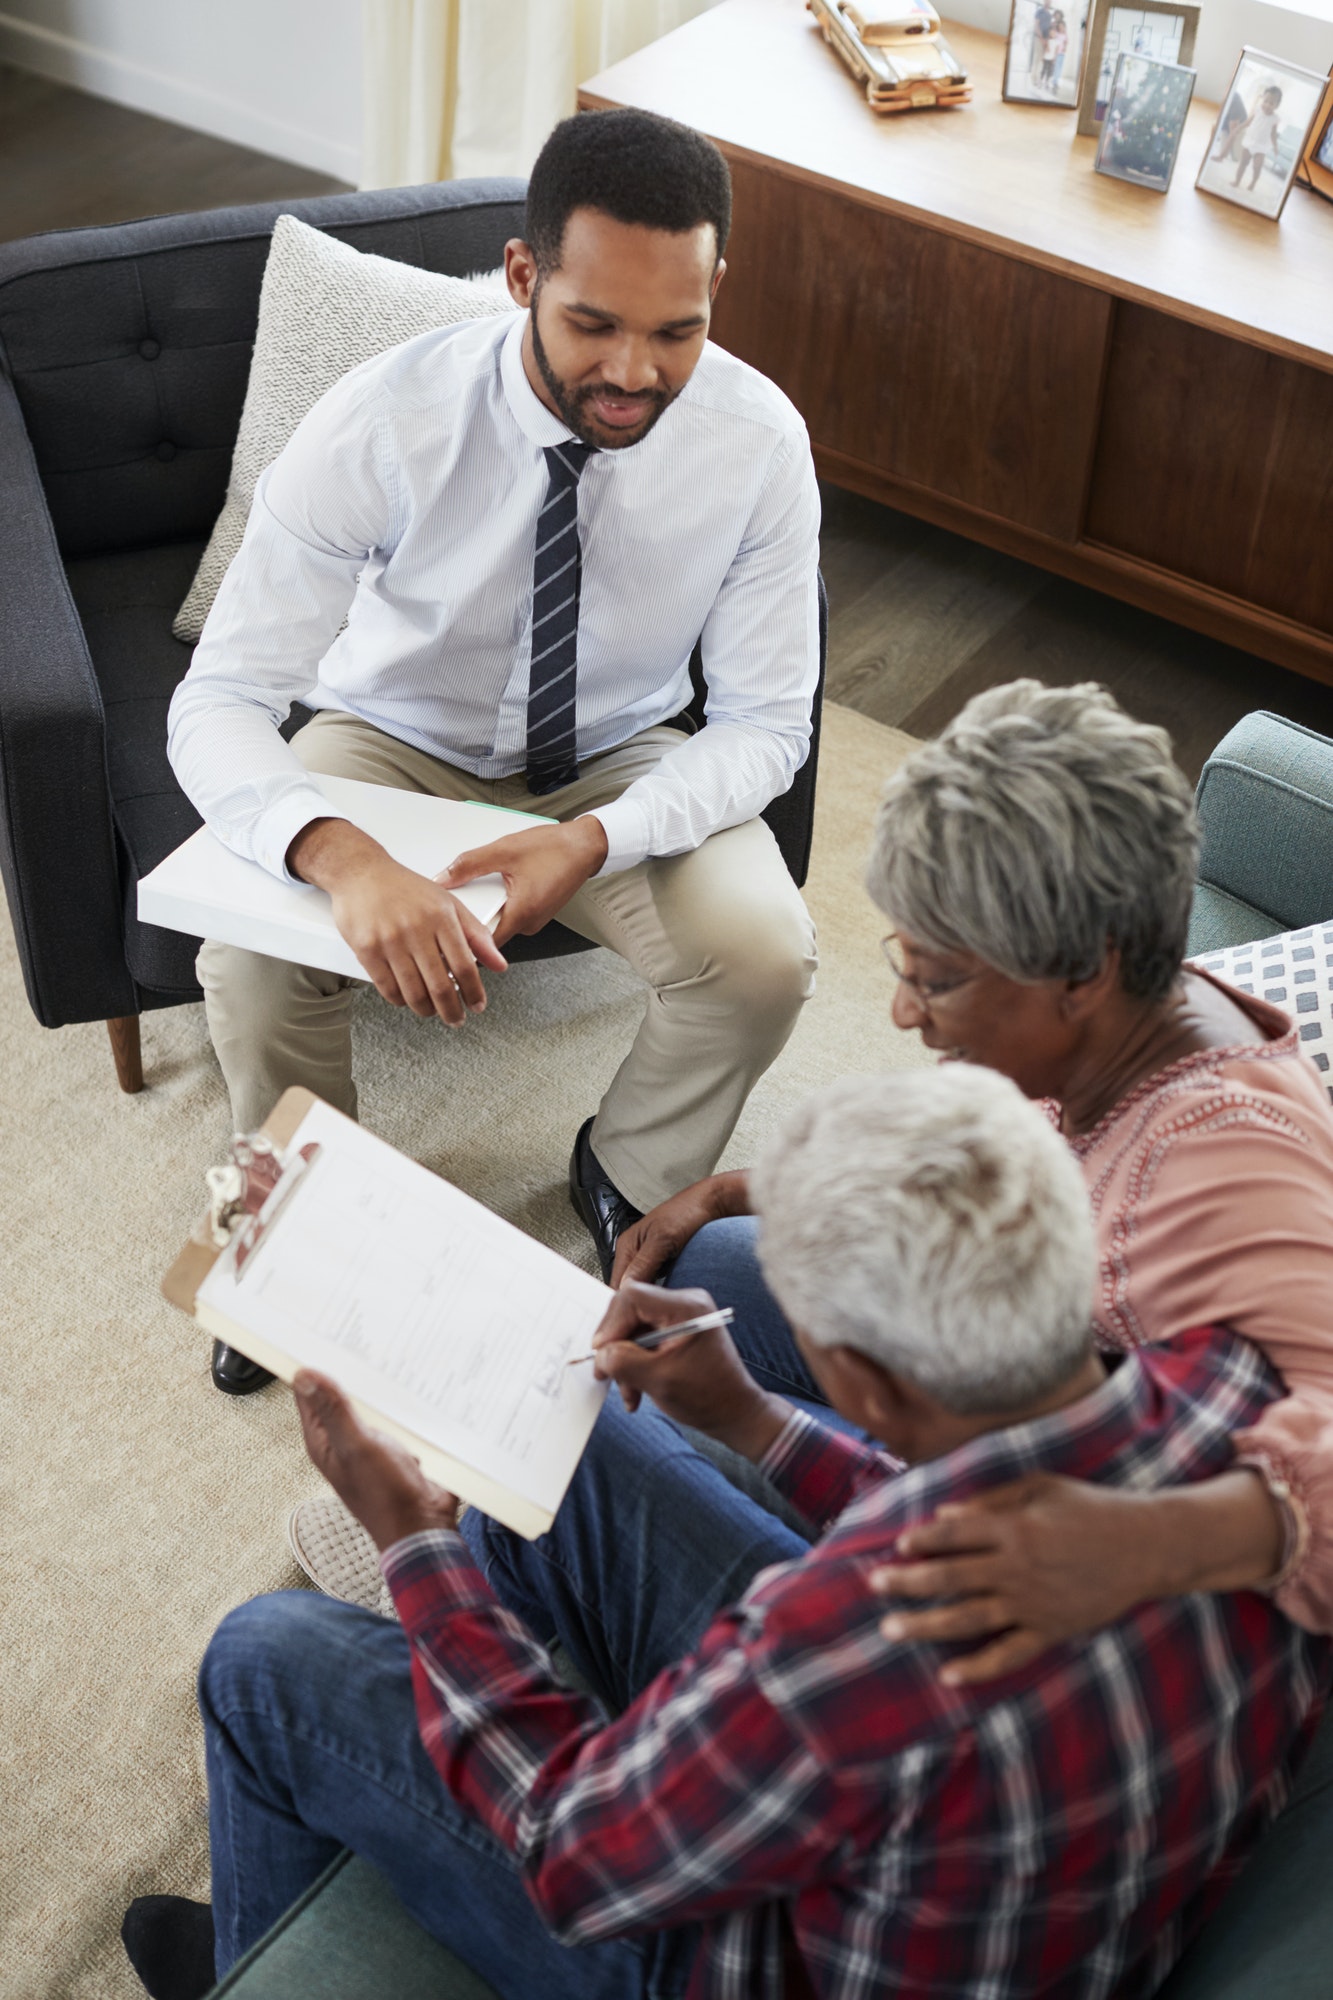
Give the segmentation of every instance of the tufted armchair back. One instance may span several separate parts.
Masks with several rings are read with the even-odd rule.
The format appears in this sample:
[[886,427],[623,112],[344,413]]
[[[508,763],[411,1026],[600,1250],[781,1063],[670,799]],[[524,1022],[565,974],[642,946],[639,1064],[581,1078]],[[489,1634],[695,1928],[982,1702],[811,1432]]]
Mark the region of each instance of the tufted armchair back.
[[523,183],[494,181],[389,190],[152,219],[106,229],[61,232],[0,247],[0,365],[14,388],[60,550],[65,559],[207,537],[221,507],[246,386],[269,238],[278,213],[291,213],[360,249],[455,276],[497,264],[506,238],[521,230]]
[[524,183],[492,180],[388,190],[153,219],[0,244],[0,667],[0,860],[28,995],[37,1018],[49,1027],[99,1018],[128,1021],[144,1009],[195,999],[194,940],[138,923],[136,881],[199,823],[166,763],[165,710],[191,655],[169,629],[222,503],[243,402],[269,240],[278,213],[290,212],[362,249],[456,276],[497,265],[506,239],[522,230]]

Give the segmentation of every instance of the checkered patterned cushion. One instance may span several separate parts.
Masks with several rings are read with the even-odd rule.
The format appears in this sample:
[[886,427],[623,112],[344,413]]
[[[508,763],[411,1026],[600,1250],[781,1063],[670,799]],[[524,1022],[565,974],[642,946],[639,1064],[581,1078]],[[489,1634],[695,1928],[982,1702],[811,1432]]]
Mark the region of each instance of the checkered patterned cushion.
[[1296,1020],[1301,1041],[1326,1080],[1333,1099],[1333,927],[1332,921],[1199,957],[1196,963],[1244,993],[1255,994],[1286,1009]]

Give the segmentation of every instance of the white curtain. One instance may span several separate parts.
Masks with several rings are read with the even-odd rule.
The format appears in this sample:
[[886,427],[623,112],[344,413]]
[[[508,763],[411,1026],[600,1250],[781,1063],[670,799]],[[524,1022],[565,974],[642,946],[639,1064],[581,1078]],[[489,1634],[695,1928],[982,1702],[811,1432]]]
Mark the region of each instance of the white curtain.
[[698,14],[719,0],[363,0],[365,53],[362,187],[390,186],[477,175],[526,174],[552,124],[574,110],[578,84]]

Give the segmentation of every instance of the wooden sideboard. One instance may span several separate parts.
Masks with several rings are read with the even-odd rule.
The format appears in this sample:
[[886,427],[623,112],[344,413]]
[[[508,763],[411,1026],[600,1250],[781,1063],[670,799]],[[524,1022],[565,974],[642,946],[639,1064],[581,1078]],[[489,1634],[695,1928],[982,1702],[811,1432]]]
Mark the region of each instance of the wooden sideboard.
[[1166,197],[1094,174],[1095,141],[1076,137],[1073,113],[1000,102],[1001,40],[953,25],[945,31],[976,87],[968,107],[877,120],[798,0],[729,0],[591,81],[579,95],[584,108],[629,103],[675,117],[712,135],[732,165],[736,218],[713,336],[780,384],[803,413],[825,478],[1333,684],[1333,206],[1296,187],[1277,225],[1194,190],[1214,108],[1194,106]]

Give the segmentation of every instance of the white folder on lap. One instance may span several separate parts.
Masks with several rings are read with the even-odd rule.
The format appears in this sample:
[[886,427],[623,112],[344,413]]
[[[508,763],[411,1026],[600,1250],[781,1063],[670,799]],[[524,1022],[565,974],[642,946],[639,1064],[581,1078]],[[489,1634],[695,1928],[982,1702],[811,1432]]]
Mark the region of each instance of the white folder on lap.
[[[366,972],[335,927],[330,896],[314,886],[282,882],[257,863],[234,854],[203,827],[138,883],[138,916],[143,922],[363,980]],[[434,877],[462,853],[523,829],[551,823],[547,818],[471,802],[458,802],[343,778],[311,774],[311,781],[340,813],[379,842],[395,860],[425,877]],[[506,898],[501,878],[495,874],[466,885],[453,893],[481,922],[492,926]]]

